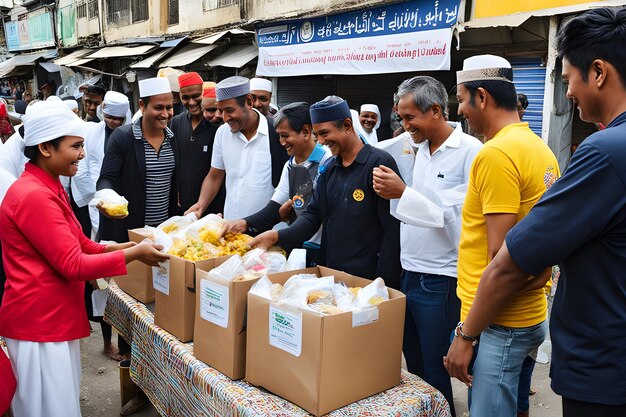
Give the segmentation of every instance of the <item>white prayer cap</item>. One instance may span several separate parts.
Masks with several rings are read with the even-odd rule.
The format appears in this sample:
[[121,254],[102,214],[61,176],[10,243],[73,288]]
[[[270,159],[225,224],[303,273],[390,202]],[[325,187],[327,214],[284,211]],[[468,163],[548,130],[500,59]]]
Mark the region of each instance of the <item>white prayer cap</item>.
[[170,85],[167,78],[161,78],[157,77],[155,78],[151,78],[139,81],[139,87],[140,97],[148,97],[167,93],[171,93]]
[[381,116],[380,111],[378,106],[374,104],[363,104],[360,108],[360,112],[372,112],[377,114],[378,115],[377,122],[374,128],[374,129],[378,129],[381,123]]
[[465,59],[463,65],[463,71],[457,71],[457,84],[475,81],[486,81],[491,80],[513,83],[513,74],[510,63],[504,58],[493,55],[479,55]]
[[178,81],[178,77],[184,73],[184,71],[179,70],[172,68],[162,68],[157,72],[157,77],[161,78],[162,77],[167,79],[169,83],[171,92],[180,92],[179,82]]
[[22,119],[24,124],[24,142],[25,146],[34,146],[55,139],[66,136],[73,136],[84,137],[86,129],[86,123],[78,118],[75,113],[64,104],[56,100],[49,100],[38,103],[30,109]]
[[250,91],[259,90],[266,91],[271,93],[272,91],[272,82],[269,80],[261,78],[254,78],[250,79]]
[[129,104],[129,100],[127,96],[121,93],[114,91],[109,91],[105,94],[102,106],[102,110],[104,114],[115,117],[126,117],[128,112],[130,108]]
[[218,101],[226,100],[242,96],[249,94],[250,90],[250,80],[244,77],[238,76],[233,76],[225,79],[219,82],[216,86],[216,97]]
[[58,102],[62,101],[58,96],[53,95],[49,96],[46,100],[47,101],[52,101],[50,102],[56,101],[60,101]]
[[77,110],[78,108],[78,104],[76,100],[71,99],[69,100],[63,100],[64,104],[71,110]]

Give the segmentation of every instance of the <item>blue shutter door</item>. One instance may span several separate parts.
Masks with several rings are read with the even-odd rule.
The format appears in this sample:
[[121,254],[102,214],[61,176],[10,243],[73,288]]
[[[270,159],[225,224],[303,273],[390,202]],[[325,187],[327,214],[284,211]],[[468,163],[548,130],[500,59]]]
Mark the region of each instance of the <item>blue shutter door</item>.
[[517,92],[525,94],[528,98],[529,104],[522,121],[528,122],[530,127],[537,135],[541,136],[543,116],[543,106],[544,98],[546,69],[541,58],[511,58],[510,60],[513,70],[514,82]]

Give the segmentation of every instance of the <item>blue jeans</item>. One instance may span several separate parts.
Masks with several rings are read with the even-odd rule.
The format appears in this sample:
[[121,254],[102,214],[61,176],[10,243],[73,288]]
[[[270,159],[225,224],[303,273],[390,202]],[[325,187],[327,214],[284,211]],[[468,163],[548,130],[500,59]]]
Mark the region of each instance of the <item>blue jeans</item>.
[[456,295],[457,279],[453,277],[404,271],[401,283],[401,289],[406,295],[406,304],[407,308],[405,321],[404,344],[403,349],[409,372],[416,374],[443,393],[449,404],[453,415],[455,415],[451,382],[450,377],[443,365],[443,358],[447,353],[450,346],[450,335],[460,318],[460,301]]
[[524,328],[511,328],[492,324],[481,333],[480,341],[476,358],[472,371],[473,377],[471,396],[470,415],[478,417],[515,417],[517,410],[518,387],[522,365],[526,357],[544,341],[547,331],[547,321],[533,326]]

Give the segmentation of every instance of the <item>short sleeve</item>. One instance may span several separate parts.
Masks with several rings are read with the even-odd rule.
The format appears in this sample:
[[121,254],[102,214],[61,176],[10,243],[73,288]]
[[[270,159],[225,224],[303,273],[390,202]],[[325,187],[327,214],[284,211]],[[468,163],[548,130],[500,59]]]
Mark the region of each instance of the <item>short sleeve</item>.
[[615,168],[602,153],[592,146],[583,144],[576,152],[565,174],[550,187],[526,217],[509,232],[506,238],[507,247],[514,261],[521,269],[530,274],[536,274],[547,267],[559,263],[587,242],[600,234],[625,207],[626,186]]
[[221,133],[222,128],[224,128],[224,124],[218,130],[216,134],[212,152],[211,167],[222,170],[225,170],[225,166],[223,156],[223,145],[224,137]]
[[280,180],[271,199],[272,200],[282,205],[288,200],[290,199],[289,190],[289,161],[287,161],[284,166],[282,171]]
[[516,215],[519,211],[521,198],[520,195],[520,178],[514,164],[506,154],[497,148],[485,146],[480,150],[475,159],[472,169],[472,175],[476,189],[481,201],[483,214],[507,213]]

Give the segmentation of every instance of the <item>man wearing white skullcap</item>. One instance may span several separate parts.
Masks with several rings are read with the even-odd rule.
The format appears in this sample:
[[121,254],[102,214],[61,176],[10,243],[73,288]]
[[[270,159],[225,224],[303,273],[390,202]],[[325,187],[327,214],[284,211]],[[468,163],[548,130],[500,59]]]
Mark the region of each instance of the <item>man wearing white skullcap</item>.
[[376,130],[380,127],[381,121],[380,111],[377,105],[373,104],[363,104],[360,109],[359,119],[354,121],[355,126],[359,132],[367,142],[369,145],[375,145],[378,141]]
[[184,72],[180,70],[167,67],[169,68],[162,68],[157,72],[157,77],[162,77],[167,78],[170,85],[170,89],[173,95],[174,105],[174,116],[175,116],[184,112],[184,106],[180,98],[180,87],[178,77],[184,74]]
[[[480,302],[479,282],[485,279],[483,273],[503,245],[505,235],[518,222],[524,218],[546,190],[560,175],[557,160],[545,142],[530,130],[527,123],[521,123],[517,111],[517,97],[510,63],[504,58],[491,55],[482,55],[465,59],[462,71],[457,72],[457,88],[458,110],[474,132],[484,135],[487,141],[478,153],[472,165],[467,192],[462,212],[462,227],[458,261],[458,295],[461,301],[461,321],[454,332],[455,336],[444,363],[450,375],[472,386],[471,416],[516,416],[519,377],[524,359],[542,343],[546,335],[546,300],[543,288],[550,276],[550,268],[531,280],[506,302],[506,306],[492,320],[484,321],[484,316],[489,314]],[[480,345],[471,376],[467,373],[473,349],[480,334]]]
[[195,212],[199,217],[214,200],[225,178],[226,184],[226,197],[223,214],[225,219],[239,219],[257,212],[269,202],[280,179],[283,165],[289,159],[285,149],[280,143],[272,122],[253,107],[253,100],[250,91],[250,82],[246,77],[233,76],[219,82],[216,86],[217,107],[222,112],[224,124],[217,129],[214,143],[210,170],[203,182],[198,201],[187,212]]
[[256,109],[262,114],[266,116],[271,116],[270,111],[270,105],[272,94],[272,81],[262,78],[252,78],[250,81],[250,93],[252,97],[253,101],[253,107]]

